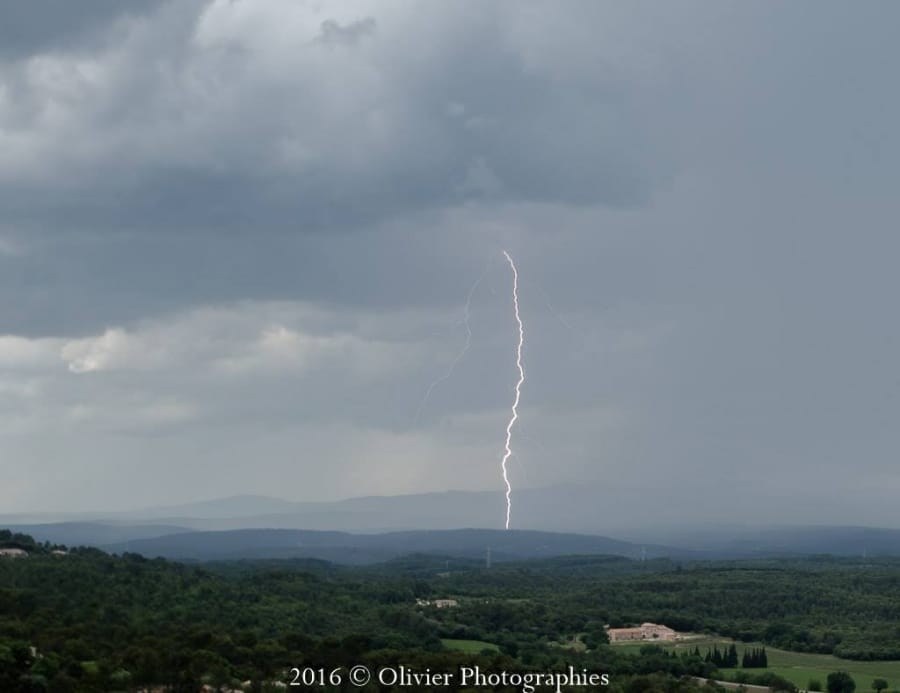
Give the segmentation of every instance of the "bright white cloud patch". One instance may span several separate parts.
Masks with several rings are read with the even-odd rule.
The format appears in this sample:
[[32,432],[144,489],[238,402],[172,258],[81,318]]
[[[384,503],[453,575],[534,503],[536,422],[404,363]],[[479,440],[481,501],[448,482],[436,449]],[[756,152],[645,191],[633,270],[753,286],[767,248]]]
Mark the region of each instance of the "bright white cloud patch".
[[27,370],[52,368],[61,342],[57,339],[33,339],[12,335],[0,335],[0,368],[12,370]]
[[[191,369],[196,373],[244,375],[263,372],[297,375],[316,369],[337,367],[347,374],[371,377],[388,377],[398,364],[411,364],[417,356],[417,350],[408,344],[354,331],[358,322],[353,316],[330,315],[308,305],[283,303],[249,303],[228,307],[201,309],[170,317],[143,322],[131,328],[109,328],[99,335],[61,342],[60,356],[73,374],[125,371],[145,371]],[[11,336],[7,349],[10,359],[25,359],[40,352],[40,343]]]
[[[388,316],[379,324],[349,313],[331,313],[304,303],[278,302],[248,303],[202,308],[126,326],[109,328],[96,335],[76,339],[0,336],[0,397],[32,398],[29,410],[15,424],[37,431],[57,420],[71,426],[123,431],[162,428],[200,418],[215,426],[248,416],[248,407],[289,423],[310,415],[327,418],[334,415],[337,402],[356,393],[363,400],[371,397],[370,389],[383,387],[402,370],[408,371],[429,359],[427,331],[433,329],[434,322],[423,316],[419,338],[411,339],[409,332],[394,340],[387,331],[400,315]],[[302,406],[291,404],[292,393],[318,389],[328,384],[329,391]]]

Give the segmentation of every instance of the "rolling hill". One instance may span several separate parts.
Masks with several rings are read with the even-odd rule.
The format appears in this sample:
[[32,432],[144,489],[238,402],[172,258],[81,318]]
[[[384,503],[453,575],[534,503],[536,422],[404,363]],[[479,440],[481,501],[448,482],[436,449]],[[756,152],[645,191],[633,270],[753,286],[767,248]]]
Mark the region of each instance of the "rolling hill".
[[691,552],[654,546],[647,547],[598,536],[529,531],[470,529],[438,531],[414,531],[377,534],[359,534],[281,529],[244,529],[228,531],[181,533],[133,541],[126,546],[121,543],[101,547],[114,552],[127,550],[151,557],[159,556],[182,560],[213,560],[251,558],[318,558],[338,563],[363,564],[384,561],[410,554],[426,554],[483,560],[489,547],[494,561],[537,559],[567,555],[613,555],[633,557],[686,556]]

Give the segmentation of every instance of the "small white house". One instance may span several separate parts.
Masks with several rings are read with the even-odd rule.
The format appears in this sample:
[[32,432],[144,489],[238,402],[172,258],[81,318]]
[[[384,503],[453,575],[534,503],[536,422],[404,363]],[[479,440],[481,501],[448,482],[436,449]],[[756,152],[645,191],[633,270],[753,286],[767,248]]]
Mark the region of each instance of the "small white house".
[[0,557],[6,557],[19,558],[28,556],[28,552],[22,549],[18,548],[0,548]]
[[450,608],[458,606],[458,601],[453,599],[439,599],[433,600],[418,599],[417,597],[416,602],[418,606],[433,606],[437,608]]

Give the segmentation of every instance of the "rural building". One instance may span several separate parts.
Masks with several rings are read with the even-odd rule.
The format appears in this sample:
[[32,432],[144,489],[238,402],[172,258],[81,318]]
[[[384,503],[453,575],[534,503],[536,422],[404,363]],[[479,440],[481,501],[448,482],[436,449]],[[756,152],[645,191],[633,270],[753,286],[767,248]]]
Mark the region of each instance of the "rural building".
[[644,640],[645,638],[643,631],[639,628],[611,628],[607,630],[610,642],[620,642],[627,641]]
[[649,623],[643,623],[640,628],[646,635],[645,639],[655,639],[667,641],[673,641],[677,639],[677,634],[675,630],[664,625]]
[[434,605],[438,608],[450,608],[458,606],[458,601],[453,599],[440,599],[434,601]]
[[679,638],[676,631],[664,625],[649,623],[643,623],[640,627],[624,628],[608,628],[607,632],[610,642],[639,641],[651,640],[674,641]]
[[28,555],[27,551],[19,548],[0,548],[0,557],[11,557],[16,558],[23,557],[27,557]]
[[450,608],[458,606],[458,601],[453,599],[439,599],[431,601],[432,600],[417,599],[416,602],[418,606],[434,606],[438,608]]

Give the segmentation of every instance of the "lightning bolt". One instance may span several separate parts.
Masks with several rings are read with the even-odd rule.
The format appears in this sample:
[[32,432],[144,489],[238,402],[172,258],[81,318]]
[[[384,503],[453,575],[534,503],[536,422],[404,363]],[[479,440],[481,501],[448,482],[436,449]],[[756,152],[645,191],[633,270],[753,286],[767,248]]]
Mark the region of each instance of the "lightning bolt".
[[506,514],[505,529],[509,529],[510,523],[512,487],[509,480],[507,463],[512,453],[511,445],[512,429],[518,418],[518,408],[521,396],[521,387],[525,380],[525,374],[522,364],[522,352],[524,341],[524,327],[519,313],[518,290],[518,273],[514,261],[505,249],[503,253],[513,272],[513,301],[515,318],[518,326],[518,340],[516,352],[516,363],[519,375],[515,388],[515,397],[511,409],[511,417],[506,428],[505,450],[501,462],[502,475],[506,486]]
[[464,307],[463,323],[465,327],[466,335],[464,344],[462,348],[450,365],[446,373],[435,380],[429,385],[415,414],[414,423],[418,423],[423,410],[432,392],[436,386],[450,378],[458,364],[464,357],[468,351],[471,345],[472,333],[470,323],[470,312],[471,302],[475,292],[487,273],[488,268],[487,266],[469,289]]

